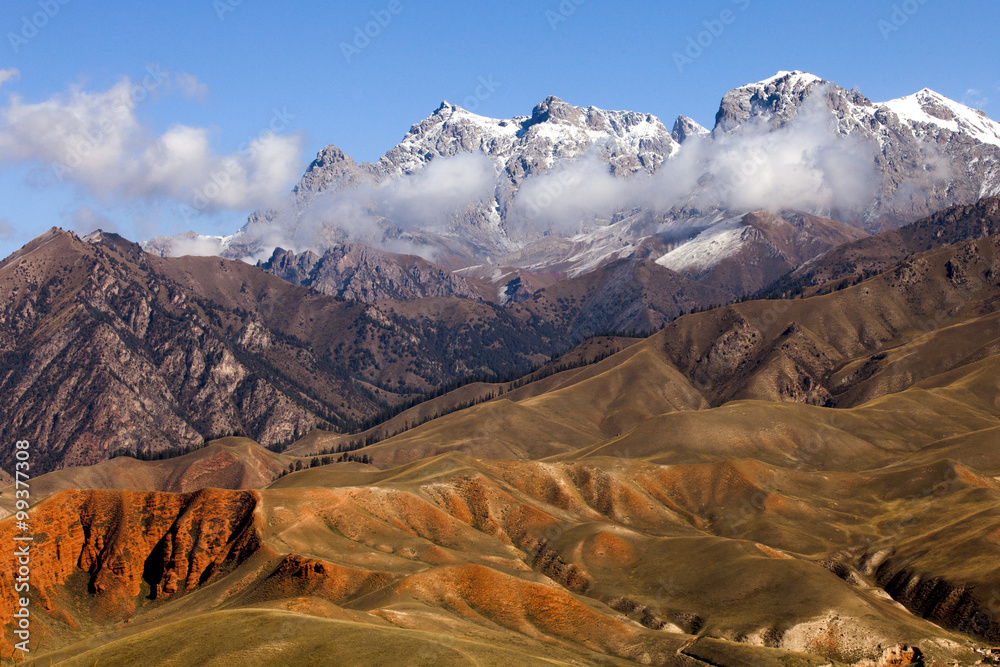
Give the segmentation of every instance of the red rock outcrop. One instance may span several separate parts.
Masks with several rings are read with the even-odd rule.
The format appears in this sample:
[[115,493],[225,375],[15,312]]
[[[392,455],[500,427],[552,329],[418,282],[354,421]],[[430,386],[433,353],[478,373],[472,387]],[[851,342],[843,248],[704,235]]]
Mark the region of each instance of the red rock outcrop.
[[[82,612],[97,621],[129,618],[144,601],[183,594],[225,572],[255,551],[260,543],[252,523],[258,499],[256,492],[205,491],[183,495],[118,491],[65,491],[46,500],[31,511],[30,586],[31,609],[35,620],[44,614],[75,626],[74,616]],[[0,606],[0,624],[4,629],[0,650],[7,656],[11,651],[12,605]],[[0,540],[7,545],[18,532],[13,518],[0,523]],[[13,577],[0,577],[0,596],[7,601],[15,596]],[[86,595],[69,580],[82,571],[87,578]]]

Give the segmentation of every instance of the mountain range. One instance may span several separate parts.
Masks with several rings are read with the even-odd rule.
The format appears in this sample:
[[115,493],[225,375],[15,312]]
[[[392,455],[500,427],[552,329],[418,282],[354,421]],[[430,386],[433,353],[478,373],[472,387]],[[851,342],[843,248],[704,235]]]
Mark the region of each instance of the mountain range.
[[253,214],[243,228],[229,237],[157,238],[145,248],[162,256],[190,251],[266,260],[276,246],[321,254],[342,242],[361,242],[387,251],[417,253],[451,270],[486,265],[573,276],[617,258],[642,257],[668,265],[705,270],[743,247],[736,221],[756,209],[832,218],[869,233],[910,223],[953,204],[969,204],[1000,191],[1000,125],[983,114],[926,89],[911,96],[879,104],[808,73],[785,72],[724,94],[711,132],[682,115],[670,129],[654,115],[574,106],[550,96],[527,115],[504,120],[483,117],[446,102],[407,132],[402,141],[376,162],[359,164],[333,145],[321,150],[287,200]]

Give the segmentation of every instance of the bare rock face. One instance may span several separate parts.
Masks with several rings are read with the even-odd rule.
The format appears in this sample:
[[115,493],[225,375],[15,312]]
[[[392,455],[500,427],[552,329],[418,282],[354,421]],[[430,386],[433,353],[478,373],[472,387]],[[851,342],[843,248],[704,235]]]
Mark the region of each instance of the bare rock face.
[[372,168],[385,177],[412,173],[436,158],[478,151],[495,160],[511,185],[518,186],[526,176],[546,170],[556,161],[577,159],[591,148],[598,148],[606,157],[616,152],[621,156],[619,167],[627,171],[626,164],[632,165],[631,172],[640,171],[642,163],[651,163],[648,170],[677,151],[677,144],[661,121],[652,115],[625,111],[608,111],[592,107],[577,107],[551,95],[534,108],[531,115],[505,119],[491,119],[473,114],[459,107],[444,103],[429,117],[411,128],[400,144],[386,153]]
[[743,125],[752,121],[766,121],[774,127],[778,126],[794,117],[798,108],[810,95],[814,86],[823,80],[813,75],[797,72],[782,72],[775,76],[760,82],[739,87],[725,94],[716,115],[715,134],[736,132]]
[[[862,564],[866,566],[880,586],[896,600],[917,615],[949,627],[958,628],[967,633],[976,635],[994,643],[1000,640],[1000,622],[995,619],[992,612],[992,606],[995,600],[990,598],[992,593],[983,587],[963,582],[955,582],[936,576],[926,576],[903,565],[891,556],[869,553],[862,558]],[[903,662],[886,664],[911,664]]]
[[372,171],[368,165],[360,166],[349,156],[336,146],[330,145],[321,150],[293,191],[296,195],[300,194],[304,197],[332,189],[336,190],[374,180]]
[[289,282],[314,289],[322,293],[354,301],[369,303],[386,299],[410,300],[426,297],[447,297],[478,298],[465,279],[419,257],[387,253],[362,244],[342,244],[329,249],[322,257],[309,251],[297,255],[293,252],[278,248],[267,263],[258,264],[264,269]]
[[696,381],[708,385],[718,382],[725,378],[737,375],[737,371],[751,360],[764,343],[763,334],[753,324],[740,314],[734,312],[726,323],[726,330],[702,355],[697,361]]

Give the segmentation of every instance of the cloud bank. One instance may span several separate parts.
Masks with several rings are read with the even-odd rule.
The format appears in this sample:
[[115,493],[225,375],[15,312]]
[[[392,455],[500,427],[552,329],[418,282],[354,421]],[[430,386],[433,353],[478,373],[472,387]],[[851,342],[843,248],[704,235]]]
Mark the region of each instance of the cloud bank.
[[267,205],[283,195],[300,174],[301,138],[265,130],[234,154],[219,154],[212,148],[208,129],[175,124],[158,136],[142,125],[135,111],[162,85],[174,85],[183,95],[195,97],[206,94],[208,89],[192,75],[176,75],[174,84],[158,69],[137,84],[126,78],[105,91],[89,92],[77,86],[41,102],[30,103],[13,94],[7,106],[0,109],[0,167],[26,164],[38,167],[33,176],[34,183],[52,186],[69,183],[103,200],[146,201],[171,201],[185,205],[197,213],[224,210],[245,210]]
[[378,184],[363,184],[338,191],[323,192],[312,199],[304,210],[298,212],[290,201],[277,211],[275,222],[248,226],[247,232],[266,246],[279,246],[298,250],[323,248],[337,242],[362,242],[388,250],[430,256],[430,249],[413,240],[426,232],[446,234],[467,211],[480,207],[494,196],[498,173],[494,162],[481,153],[468,153],[449,158],[436,158],[420,171]]
[[[266,209],[276,212],[265,219],[254,215],[245,235],[263,246],[321,250],[337,242],[351,241],[432,257],[425,235],[449,236],[464,224],[490,225],[495,197],[507,211],[507,234],[527,241],[548,233],[570,236],[589,227],[606,223],[615,213],[640,208],[667,214],[681,209],[738,213],[756,209],[792,209],[850,219],[872,200],[879,186],[874,163],[875,147],[839,133],[822,88],[815,89],[793,120],[779,128],[749,124],[730,134],[692,138],[652,176],[642,172],[627,179],[613,176],[597,145],[582,157],[526,179],[511,202],[495,163],[479,152],[435,159],[418,172],[400,178],[319,193],[301,211],[287,192],[301,174],[301,138],[283,134],[290,116],[277,112],[269,126],[231,155],[213,151],[209,129],[176,124],[158,135],[142,125],[136,109],[164,87],[189,98],[203,98],[209,91],[194,75],[168,75],[156,68],[137,84],[126,78],[105,91],[89,92],[77,86],[41,102],[29,103],[14,94],[0,111],[0,166],[36,165],[35,181],[53,185],[68,183],[107,202],[173,202],[189,218],[205,213]],[[202,237],[186,245],[187,252],[218,253],[218,241]],[[80,208],[73,216],[74,229],[101,222],[89,208]],[[0,70],[0,85],[18,78],[17,70]]]

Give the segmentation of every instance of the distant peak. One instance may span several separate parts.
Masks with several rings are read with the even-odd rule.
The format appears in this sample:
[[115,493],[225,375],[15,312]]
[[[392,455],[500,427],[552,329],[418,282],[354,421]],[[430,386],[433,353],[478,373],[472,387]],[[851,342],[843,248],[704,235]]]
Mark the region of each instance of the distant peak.
[[317,157],[322,157],[324,156],[338,158],[342,158],[346,156],[343,150],[333,144],[329,144],[320,150]]
[[925,87],[916,93],[915,96],[921,98],[930,98],[942,100],[953,101],[943,95],[931,89]]
[[535,111],[547,111],[558,108],[575,108],[557,96],[550,95],[535,107]]
[[321,149],[309,167],[310,170],[321,168],[328,168],[334,165],[348,164],[349,165],[355,164],[354,160],[341,149],[335,145],[331,144]]
[[710,131],[689,117],[681,115],[676,119],[670,136],[679,143],[683,143],[688,139],[694,136],[704,136],[710,134]]
[[824,81],[822,78],[810,73],[798,70],[780,71],[773,76],[751,85],[767,85],[781,81],[788,80],[794,84],[799,83],[804,85],[808,85]]
[[65,230],[57,226],[53,226],[45,232],[39,235],[38,239],[47,239],[66,237],[75,239],[79,237],[74,232]]
[[582,115],[581,112],[577,107],[567,103],[557,96],[549,96],[541,103],[534,108],[532,112],[532,121],[535,123],[544,122],[550,119],[559,120],[572,120]]

